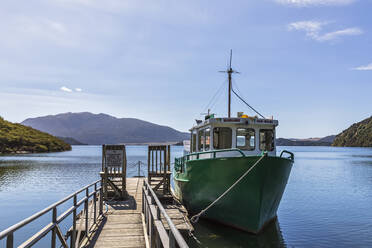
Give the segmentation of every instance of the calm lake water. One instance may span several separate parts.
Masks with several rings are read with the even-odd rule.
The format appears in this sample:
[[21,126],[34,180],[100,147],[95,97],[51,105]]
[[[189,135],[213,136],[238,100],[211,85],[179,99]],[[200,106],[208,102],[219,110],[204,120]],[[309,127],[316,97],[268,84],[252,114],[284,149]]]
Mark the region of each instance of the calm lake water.
[[[288,184],[278,211],[278,221],[271,224],[259,235],[252,235],[201,220],[195,227],[197,242],[193,239],[189,240],[191,247],[372,247],[372,148],[299,147],[279,147],[278,151],[285,149],[295,152],[295,161]],[[40,210],[91,182],[99,179],[99,173],[101,166],[101,146],[73,146],[72,151],[57,153],[8,156],[0,156],[0,231]],[[36,222],[28,225],[15,233],[16,245],[25,240],[39,229],[41,225],[50,221],[52,216],[48,215]],[[133,146],[127,147],[128,165],[140,160],[146,161],[147,147]],[[46,236],[36,247],[48,247],[50,243],[50,237]],[[182,147],[172,147],[172,157],[182,155]],[[137,176],[137,168],[129,165],[128,176]],[[70,219],[66,219],[62,227],[63,231],[68,228]],[[4,240],[0,242],[0,248],[5,246]],[[141,173],[146,174],[144,168]],[[63,211],[62,207],[59,213]]]

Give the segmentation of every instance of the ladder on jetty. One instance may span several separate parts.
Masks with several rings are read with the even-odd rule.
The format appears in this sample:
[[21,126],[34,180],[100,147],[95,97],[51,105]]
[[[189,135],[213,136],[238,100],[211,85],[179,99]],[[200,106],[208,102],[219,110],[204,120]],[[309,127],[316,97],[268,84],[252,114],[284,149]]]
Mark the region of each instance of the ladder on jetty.
[[[138,247],[164,247],[168,248],[179,247],[186,248],[188,246],[182,234],[187,234],[194,229],[187,218],[187,213],[183,206],[175,201],[161,201],[158,197],[159,192],[155,193],[146,178],[126,178],[124,186],[121,180],[111,182],[125,187],[126,197],[116,200],[104,199],[105,177],[81,189],[35,214],[8,228],[0,233],[0,245],[6,243],[5,248],[22,247],[31,247],[41,241],[43,247]],[[43,217],[45,218],[47,214],[53,216],[49,222],[26,241],[18,241],[15,237],[26,225]],[[72,225],[66,232],[62,231],[67,221],[72,214]],[[67,202],[69,204],[68,209],[62,212],[59,208],[62,204],[65,210]],[[46,240],[47,234],[51,234],[51,241]]]

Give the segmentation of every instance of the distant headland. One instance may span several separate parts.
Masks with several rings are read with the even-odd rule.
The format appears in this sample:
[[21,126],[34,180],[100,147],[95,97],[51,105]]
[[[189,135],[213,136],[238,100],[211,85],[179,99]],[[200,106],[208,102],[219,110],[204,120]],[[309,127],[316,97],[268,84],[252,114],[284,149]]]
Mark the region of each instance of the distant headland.
[[365,119],[357,123],[355,123],[345,130],[336,136],[334,141],[332,145],[334,146],[355,147],[372,147],[372,116],[370,117]]
[[295,139],[287,139],[281,138],[277,139],[277,145],[282,146],[324,146],[347,147],[372,147],[372,116],[357,123],[355,123],[348,128],[337,135],[333,135],[327,136],[323,138]]

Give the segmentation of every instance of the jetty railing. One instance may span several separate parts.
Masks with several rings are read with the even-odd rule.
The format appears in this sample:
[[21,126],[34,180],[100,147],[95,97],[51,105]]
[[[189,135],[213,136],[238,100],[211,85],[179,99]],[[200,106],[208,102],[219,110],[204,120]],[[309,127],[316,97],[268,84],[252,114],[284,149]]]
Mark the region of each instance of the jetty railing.
[[[98,186],[99,180],[86,186],[72,194],[55,203],[44,209],[8,228],[0,233],[0,240],[6,238],[6,248],[14,248],[14,233],[21,228],[39,218],[52,211],[52,219],[50,223],[45,226],[26,241],[17,247],[30,247],[36,243],[50,232],[52,232],[51,239],[51,243],[50,247],[55,248],[57,241],[56,236],[63,247],[69,247],[67,243],[67,238],[63,235],[59,226],[60,223],[72,213],[73,217],[72,230],[70,240],[70,247],[78,246],[79,241],[76,236],[77,230],[76,226],[78,218],[77,210],[83,203],[84,205],[85,232],[85,236],[89,235],[89,198],[94,198],[90,201],[93,203],[93,223],[96,224],[99,217],[103,215],[102,185]],[[71,199],[73,199],[73,205],[60,215],[57,217],[57,207]],[[85,190],[85,196],[80,200],[77,199],[79,193],[83,192]],[[97,199],[99,202],[99,213],[97,217]],[[94,187],[92,192],[89,194],[89,188]],[[80,221],[82,221],[82,216],[80,216]]]
[[[150,186],[146,179],[144,182],[142,198],[142,211],[144,215],[146,229],[149,239],[149,243],[150,247],[154,247],[159,248],[159,247],[170,248],[177,247],[184,248],[188,248],[188,245],[179,231],[175,226],[171,219],[166,212],[158,198],[153,190]],[[161,220],[161,216],[163,216],[167,223],[169,227],[169,231],[167,232]]]

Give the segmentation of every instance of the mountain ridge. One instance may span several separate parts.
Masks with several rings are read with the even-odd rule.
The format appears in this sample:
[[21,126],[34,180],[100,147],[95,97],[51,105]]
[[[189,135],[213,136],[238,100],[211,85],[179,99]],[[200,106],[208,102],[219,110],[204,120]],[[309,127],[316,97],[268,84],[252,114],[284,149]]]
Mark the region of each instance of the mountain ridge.
[[96,114],[85,112],[73,113],[69,112],[55,115],[50,115],[33,118],[28,118],[21,123],[34,128],[60,137],[71,137],[83,143],[95,145],[99,144],[136,143],[161,142],[178,142],[189,138],[189,134],[178,131],[170,127],[160,125],[146,121],[134,118],[119,118],[102,113]]

